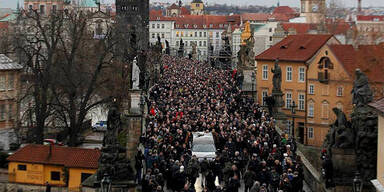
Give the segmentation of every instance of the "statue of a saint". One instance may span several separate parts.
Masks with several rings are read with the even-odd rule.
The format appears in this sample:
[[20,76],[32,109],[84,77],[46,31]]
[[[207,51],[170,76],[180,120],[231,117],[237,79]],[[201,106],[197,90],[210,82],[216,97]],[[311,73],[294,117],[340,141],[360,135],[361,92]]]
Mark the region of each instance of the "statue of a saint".
[[277,58],[275,61],[274,69],[271,70],[274,75],[273,76],[273,90],[276,91],[281,91],[282,72],[282,71],[279,65],[278,64],[279,60]]
[[368,103],[373,101],[373,94],[371,89],[369,85],[369,81],[367,76],[359,69],[356,69],[355,76],[356,76],[355,79],[353,88],[351,92],[353,96],[352,102],[357,106],[368,104]]
[[166,39],[165,41],[166,45],[166,54],[169,55],[170,55],[170,48],[169,43]]
[[137,64],[137,57],[135,57],[133,61],[132,70],[132,89],[139,89],[140,75],[140,70]]

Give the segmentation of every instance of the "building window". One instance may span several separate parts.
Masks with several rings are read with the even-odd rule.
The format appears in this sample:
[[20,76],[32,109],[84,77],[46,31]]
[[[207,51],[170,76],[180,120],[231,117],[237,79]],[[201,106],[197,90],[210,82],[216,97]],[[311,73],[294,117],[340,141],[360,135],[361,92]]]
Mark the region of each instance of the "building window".
[[157,24],[157,28],[159,29],[160,28],[160,24]]
[[313,104],[312,102],[308,104],[308,117],[314,117],[314,102]]
[[322,118],[324,119],[328,119],[329,117],[329,105],[325,100],[322,104]]
[[199,37],[202,37],[202,32],[199,32]]
[[343,87],[339,86],[338,88],[337,86],[337,96],[341,97],[342,95],[343,97]]
[[8,118],[9,120],[13,119],[13,104],[9,104],[8,107]]
[[52,5],[52,13],[56,13],[57,10],[57,6],[56,5]]
[[298,109],[300,110],[304,110],[305,108],[305,94],[301,93],[299,93],[298,98]]
[[219,38],[219,32],[216,32],[216,38]]
[[188,46],[188,41],[185,41],[185,46]]
[[165,36],[163,32],[161,35],[161,38],[164,38]]
[[85,173],[81,173],[81,183],[82,183],[93,174]]
[[299,67],[299,75],[298,79],[299,77],[299,82],[304,82],[305,80],[305,68],[303,67]]
[[269,28],[269,32],[272,32],[272,28]]
[[269,38],[269,41],[272,41],[273,39],[271,35]]
[[313,84],[310,84],[309,87],[308,93],[313,95],[315,92],[314,88],[315,88]]
[[155,38],[155,33],[152,33],[152,38]]
[[155,24],[152,24],[152,28],[155,28]]
[[268,80],[268,65],[263,65],[262,68],[262,79],[264,80]]
[[207,37],[207,32],[204,32],[204,37]]
[[176,41],[176,46],[179,46],[179,41]]
[[292,81],[292,67],[288,66],[286,69],[286,81]]
[[61,173],[56,171],[51,171],[51,180],[54,181],[60,181],[60,177]]
[[198,35],[197,36],[198,32],[195,32],[195,37],[199,36]]
[[262,93],[262,105],[265,106],[266,106],[266,100],[268,96],[268,91],[267,90],[263,90]]
[[202,41],[199,41],[199,45],[201,48],[202,44]]
[[18,164],[18,170],[22,171],[26,171],[27,170],[27,166],[24,164]]
[[184,35],[183,31],[182,33],[181,31],[181,37],[185,36]]
[[206,46],[206,41],[203,41],[203,46]]
[[322,87],[322,95],[326,96],[329,95],[329,85],[326,85]]
[[308,130],[308,137],[309,139],[313,139],[314,135],[314,131],[313,127],[309,127]]
[[286,108],[290,108],[291,107],[292,97],[292,93],[288,92],[286,94]]
[[45,13],[45,5],[40,5],[40,14],[44,15]]
[[176,37],[179,37],[179,32],[176,32]]
[[1,121],[5,120],[6,111],[5,110],[5,104],[1,104],[0,107],[0,119]]
[[164,29],[165,28],[165,24],[161,24],[161,28]]

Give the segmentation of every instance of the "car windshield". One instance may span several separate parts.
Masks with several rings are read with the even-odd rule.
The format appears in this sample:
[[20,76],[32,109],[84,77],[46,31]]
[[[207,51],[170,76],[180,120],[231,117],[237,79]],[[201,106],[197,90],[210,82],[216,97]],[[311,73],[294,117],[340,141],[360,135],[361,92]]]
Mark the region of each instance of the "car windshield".
[[192,151],[197,152],[214,152],[216,151],[214,145],[194,145]]

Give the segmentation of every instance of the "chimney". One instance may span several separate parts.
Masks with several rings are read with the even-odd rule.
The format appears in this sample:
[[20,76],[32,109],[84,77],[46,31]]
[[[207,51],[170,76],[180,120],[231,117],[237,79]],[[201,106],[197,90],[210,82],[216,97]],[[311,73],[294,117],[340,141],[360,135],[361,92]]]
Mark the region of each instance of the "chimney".
[[361,4],[361,0],[358,0],[358,14],[361,14],[362,8]]

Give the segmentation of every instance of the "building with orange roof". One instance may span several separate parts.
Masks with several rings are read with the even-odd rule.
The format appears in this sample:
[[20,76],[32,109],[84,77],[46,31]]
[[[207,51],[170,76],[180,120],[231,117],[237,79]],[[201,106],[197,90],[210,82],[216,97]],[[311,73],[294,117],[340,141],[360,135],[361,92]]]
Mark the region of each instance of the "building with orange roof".
[[284,94],[285,105],[282,110],[288,115],[288,119],[292,121],[292,117],[289,104],[294,100],[297,106],[295,118],[295,135],[298,141],[302,142],[307,145],[316,146],[321,146],[331,124],[335,121],[336,117],[332,112],[332,108],[338,108],[345,112],[348,118],[353,109],[351,92],[355,75],[355,70],[358,68],[368,76],[372,90],[376,99],[384,96],[384,53],[384,44],[376,45],[362,45],[355,48],[351,45],[341,45],[339,41],[332,35],[299,34],[297,35],[290,35],[272,47],[256,57],[257,63],[257,80],[258,102],[263,103],[265,97],[270,95],[272,87],[271,83],[273,74],[270,71],[273,66],[274,59],[279,58],[282,71],[282,90]]
[[355,24],[356,22],[356,40],[355,44],[361,45],[362,44],[375,44],[380,42],[384,42],[383,40],[384,28],[384,16],[380,15],[358,15],[357,14]]
[[[279,64],[282,70],[282,82],[281,87],[284,94],[283,98],[286,104],[282,107],[282,111],[288,116],[287,133],[294,134],[299,142],[303,143],[307,143],[306,130],[306,96],[308,79],[307,77],[309,66],[317,55],[319,51],[324,45],[331,44],[338,44],[340,43],[331,35],[298,34],[300,35],[291,35],[287,37],[267,50],[256,56],[257,68],[257,101],[264,106],[266,106],[266,98],[272,94],[272,80],[273,74],[270,70],[274,68],[275,59],[279,58]],[[297,107],[296,110],[296,114],[291,114],[291,105],[294,101]],[[294,131],[293,131],[292,126],[293,118],[295,118]]]
[[8,171],[10,183],[16,183],[20,185],[26,184],[41,185],[46,185],[48,184],[52,186],[63,187],[68,187],[68,191],[80,191],[81,183],[90,176],[96,173],[98,166],[98,160],[102,153],[96,149],[87,149],[68,147],[64,147],[52,145],[42,145],[30,144],[20,149],[6,159],[9,161]]
[[384,191],[384,164],[382,163],[384,160],[384,97],[376,101],[369,104],[369,106],[375,109],[378,115],[378,123],[377,150],[377,168],[376,172],[377,174],[376,179],[371,180],[371,182],[375,187],[377,192],[378,191]]
[[211,45],[215,51],[220,51],[222,44],[222,36],[224,31],[231,30],[240,27],[241,19],[239,15],[224,16],[212,15],[183,15],[172,17],[159,15],[151,11],[149,28],[150,32],[150,43],[156,43],[158,35],[160,37],[164,48],[166,39],[169,43],[171,48],[171,53],[175,54],[177,49],[179,48],[181,39],[183,39],[185,52],[184,56],[192,51],[192,44],[196,42],[198,55],[200,55],[199,60],[207,59],[209,48]]

